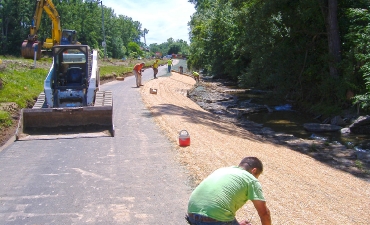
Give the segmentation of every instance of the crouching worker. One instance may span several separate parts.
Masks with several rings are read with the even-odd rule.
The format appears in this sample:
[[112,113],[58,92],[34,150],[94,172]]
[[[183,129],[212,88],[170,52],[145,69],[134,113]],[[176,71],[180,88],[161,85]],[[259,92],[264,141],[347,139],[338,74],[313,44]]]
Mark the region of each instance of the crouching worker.
[[192,73],[194,78],[197,83],[199,82],[199,73],[195,71],[192,72],[194,73]]
[[271,225],[271,221],[270,212],[266,205],[265,199],[263,195],[261,186],[258,179],[263,170],[262,162],[257,157],[246,157],[240,162],[239,166],[235,166],[222,168],[216,170],[200,183],[192,193],[189,200],[188,207],[188,212],[186,216],[187,222],[192,225],[251,225],[247,220],[245,220],[238,222],[235,217],[236,211],[244,205],[248,200],[252,201],[259,215],[262,225]]

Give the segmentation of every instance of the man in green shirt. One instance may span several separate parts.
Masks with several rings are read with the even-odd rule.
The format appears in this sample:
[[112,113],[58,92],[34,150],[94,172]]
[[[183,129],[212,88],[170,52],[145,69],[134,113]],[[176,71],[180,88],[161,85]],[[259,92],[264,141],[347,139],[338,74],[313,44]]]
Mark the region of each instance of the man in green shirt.
[[168,66],[168,73],[172,72],[171,71],[171,67],[173,66],[173,62],[171,57],[167,62]]
[[197,83],[199,82],[199,76],[200,76],[198,72],[194,71],[193,70],[193,74],[192,72],[194,78]]
[[248,200],[252,201],[259,215],[262,225],[271,225],[271,221],[270,212],[266,205],[266,202],[262,192],[262,188],[258,180],[259,175],[263,172],[263,167],[262,163],[257,157],[246,157],[240,162],[239,166],[236,166],[221,168],[215,171],[199,184],[191,194],[188,205],[188,212],[186,219],[190,225],[246,225],[251,224],[245,220],[238,222],[235,218],[236,211],[244,205]]

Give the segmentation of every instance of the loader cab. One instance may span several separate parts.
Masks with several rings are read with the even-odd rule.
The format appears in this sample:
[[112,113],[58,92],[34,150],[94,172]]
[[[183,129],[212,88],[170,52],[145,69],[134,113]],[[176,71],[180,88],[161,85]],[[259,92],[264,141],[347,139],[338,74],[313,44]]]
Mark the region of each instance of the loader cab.
[[59,107],[78,107],[86,105],[86,89],[88,88],[89,78],[89,64],[90,50],[88,45],[59,45],[53,47],[53,59],[54,63],[53,68],[53,80],[52,78],[53,87],[54,103]]

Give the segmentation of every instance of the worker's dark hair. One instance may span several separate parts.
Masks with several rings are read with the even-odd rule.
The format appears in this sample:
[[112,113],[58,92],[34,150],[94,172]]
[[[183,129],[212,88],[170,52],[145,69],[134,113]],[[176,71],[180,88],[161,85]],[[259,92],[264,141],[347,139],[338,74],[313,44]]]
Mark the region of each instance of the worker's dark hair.
[[240,162],[239,167],[240,167],[244,168],[246,171],[250,171],[254,168],[257,168],[258,172],[258,174],[261,174],[263,171],[263,165],[261,161],[256,157],[246,157]]

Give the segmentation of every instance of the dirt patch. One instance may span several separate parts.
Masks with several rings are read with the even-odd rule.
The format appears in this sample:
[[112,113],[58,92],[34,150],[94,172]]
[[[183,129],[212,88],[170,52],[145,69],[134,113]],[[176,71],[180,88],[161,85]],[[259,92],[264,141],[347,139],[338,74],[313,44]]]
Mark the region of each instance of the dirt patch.
[[20,110],[16,103],[1,103],[0,106],[0,110],[6,111],[10,113],[12,121],[12,123],[9,127],[5,127],[1,128],[0,133],[0,146],[3,146],[7,141],[13,137],[16,131],[18,124],[20,114]]

